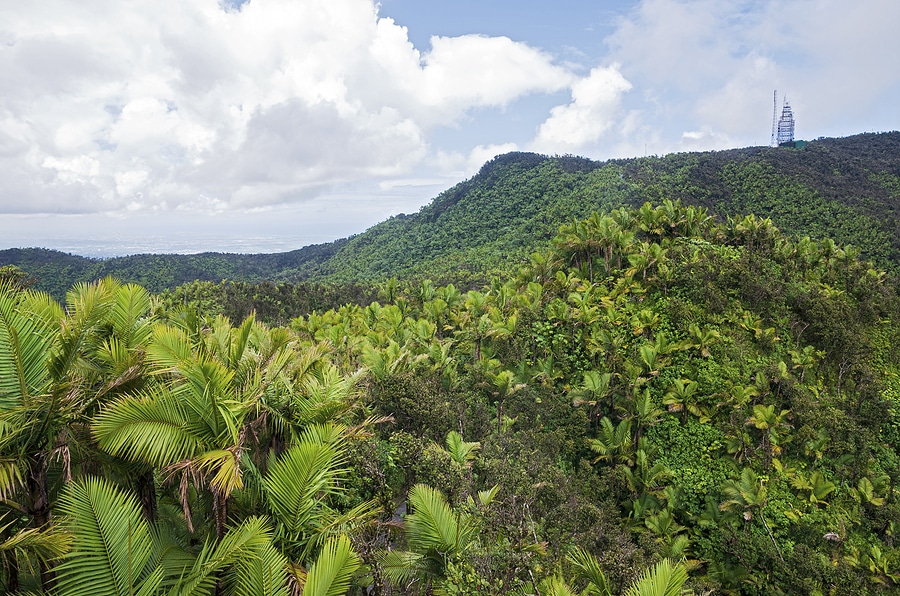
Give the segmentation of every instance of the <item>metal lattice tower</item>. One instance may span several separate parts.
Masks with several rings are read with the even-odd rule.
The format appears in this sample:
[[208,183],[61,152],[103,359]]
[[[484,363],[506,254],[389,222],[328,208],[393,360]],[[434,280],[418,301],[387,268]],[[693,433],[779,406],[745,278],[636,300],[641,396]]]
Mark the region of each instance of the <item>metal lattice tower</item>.
[[784,100],[781,116],[778,121],[777,128],[777,145],[794,142],[794,131],[795,123],[791,107],[786,98]]

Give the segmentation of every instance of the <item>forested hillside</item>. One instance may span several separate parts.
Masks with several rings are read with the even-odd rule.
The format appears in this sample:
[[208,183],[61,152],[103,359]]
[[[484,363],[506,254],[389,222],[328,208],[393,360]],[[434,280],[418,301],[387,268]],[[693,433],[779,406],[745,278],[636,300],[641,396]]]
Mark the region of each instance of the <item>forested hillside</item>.
[[[889,275],[829,240],[792,239],[766,219],[739,215],[719,224],[706,210],[668,201],[571,221],[522,264],[473,291],[423,280],[405,290],[393,280],[382,285],[379,301],[311,313],[278,327],[225,319],[202,291],[156,299],[143,289],[109,279],[71,289],[63,309],[43,293],[7,285],[0,290],[0,584],[8,593],[42,590],[57,594],[304,594],[461,595],[678,594],[900,594],[900,301]],[[535,157],[509,158],[519,169]],[[609,163],[585,175],[621,166]]]
[[862,249],[862,256],[896,272],[900,258],[900,132],[813,141],[802,149],[759,147],[716,152],[673,154],[668,156],[598,162],[575,157],[548,157],[524,153],[503,154],[485,165],[477,175],[442,193],[417,214],[394,217],[350,239],[276,255],[238,255],[140,256],[94,261],[43,251],[0,251],[0,264],[15,264],[37,278],[38,287],[60,297],[72,283],[111,274],[158,291],[198,279],[217,283],[223,280],[290,282],[308,281],[365,282],[412,277],[479,285],[511,265],[521,264],[533,250],[547,245],[561,224],[621,206],[639,207],[644,201],[679,200],[685,205],[703,206],[720,219],[745,213],[770,218],[783,232],[796,237],[832,238],[838,245],[852,244]]

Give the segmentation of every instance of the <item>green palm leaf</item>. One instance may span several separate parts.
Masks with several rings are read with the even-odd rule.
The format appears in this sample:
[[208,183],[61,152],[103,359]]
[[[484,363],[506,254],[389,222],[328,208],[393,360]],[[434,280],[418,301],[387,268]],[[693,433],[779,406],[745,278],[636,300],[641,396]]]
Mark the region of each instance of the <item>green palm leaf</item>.
[[543,580],[540,585],[540,596],[577,596],[570,586],[569,587],[562,578],[557,576],[552,576]]
[[102,344],[103,332],[102,326],[111,307],[113,292],[121,285],[115,280],[109,277],[91,284],[84,283],[76,284],[67,294],[66,315],[60,336],[59,347],[51,363],[51,374],[55,380],[62,380],[73,371],[80,371],[84,374],[90,374],[91,366],[84,358],[85,353],[94,351]]
[[447,447],[452,459],[460,465],[465,465],[476,457],[478,451],[481,447],[481,442],[466,442],[460,433],[452,430],[447,434],[446,439]]
[[202,440],[188,428],[186,415],[180,402],[169,390],[163,387],[159,387],[139,398],[127,397],[119,400],[98,414],[93,424],[93,433],[101,449],[117,457],[161,467],[177,461],[194,457],[201,450]]
[[354,573],[361,567],[361,559],[352,549],[349,538],[343,535],[328,539],[315,562],[310,568],[303,591],[303,596],[341,596],[348,593]]
[[433,550],[443,554],[454,554],[463,550],[468,544],[476,530],[467,514],[454,512],[440,491],[423,484],[417,484],[410,491],[409,499],[414,512],[406,518],[406,534],[408,543],[411,549],[418,552]]
[[687,581],[688,575],[685,566],[680,563],[674,563],[668,559],[663,559],[651,569],[647,569],[636,582],[629,587],[625,596],[680,596],[682,592],[682,586]]
[[73,536],[72,551],[57,569],[59,594],[125,595],[154,593],[162,581],[162,568],[149,565],[154,546],[148,526],[135,500],[102,479],[89,478],[69,485],[61,500],[61,510],[66,517],[65,525]]
[[8,293],[0,289],[0,409],[5,409],[21,403],[29,397],[46,392],[50,379],[48,365],[52,348],[58,336],[58,329],[49,324],[44,318],[30,315],[27,301],[41,302],[40,295],[25,292],[18,294]]
[[287,572],[288,561],[286,557],[270,544],[268,543],[251,549],[250,556],[240,557],[233,566],[229,578],[229,584],[233,592],[242,596],[290,596]]
[[[20,530],[13,535],[0,542],[0,560],[8,570],[11,565],[18,570],[26,569],[33,574],[37,571],[36,562],[48,566],[61,559],[69,551],[71,543],[71,535],[57,525],[41,529],[29,528]],[[16,522],[10,522],[0,528],[0,533],[4,533]],[[5,515],[0,520],[5,521]]]
[[569,553],[567,559],[575,566],[578,576],[582,579],[587,580],[588,584],[587,588],[582,592],[587,596],[612,596],[608,580],[595,557],[585,550],[579,547],[574,547]]
[[342,467],[345,462],[332,445],[309,441],[303,441],[290,449],[276,462],[271,466],[264,482],[270,507],[276,518],[292,535],[309,534],[315,531],[316,510],[321,506],[323,496],[337,492],[336,479],[346,473]]
[[394,585],[402,585],[412,581],[423,579],[431,579],[440,577],[441,568],[423,554],[409,551],[392,550],[385,552],[379,556],[379,563],[384,574]]
[[130,348],[147,344],[152,333],[152,326],[147,316],[150,310],[151,304],[150,294],[146,289],[135,284],[127,284],[116,289],[113,298],[113,302],[107,317],[108,321],[112,324],[113,330],[118,339]]
[[[169,592],[170,596],[182,596],[210,593],[224,572],[244,559],[252,559],[271,545],[272,534],[266,518],[258,517],[250,517],[239,526],[228,531],[219,543],[207,542],[197,557],[192,566]],[[283,579],[286,583],[286,574]],[[277,582],[269,584],[274,586]]]

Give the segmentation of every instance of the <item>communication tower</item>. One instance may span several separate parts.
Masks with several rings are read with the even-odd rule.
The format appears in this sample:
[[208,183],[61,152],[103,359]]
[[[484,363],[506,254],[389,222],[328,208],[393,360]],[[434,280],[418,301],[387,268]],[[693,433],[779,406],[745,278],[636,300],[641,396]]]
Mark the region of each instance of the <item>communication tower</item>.
[[784,99],[780,118],[777,117],[777,89],[774,94],[773,105],[773,114],[772,137],[770,142],[772,146],[780,146],[784,144],[789,144],[794,142],[794,131],[795,123],[791,107],[786,97]]

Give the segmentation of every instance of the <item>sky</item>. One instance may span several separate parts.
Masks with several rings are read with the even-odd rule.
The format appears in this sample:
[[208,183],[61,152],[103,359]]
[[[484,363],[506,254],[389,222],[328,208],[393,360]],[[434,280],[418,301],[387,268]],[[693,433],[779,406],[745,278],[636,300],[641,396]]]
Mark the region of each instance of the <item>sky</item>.
[[582,155],[596,160],[763,145],[770,142],[774,89],[793,106],[798,140],[900,129],[900,2],[893,0],[386,0],[46,0],[31,2],[0,1],[0,248],[39,246],[95,257],[152,252],[280,252],[356,234],[393,215],[416,212],[442,191],[471,176],[490,158],[511,151]]

